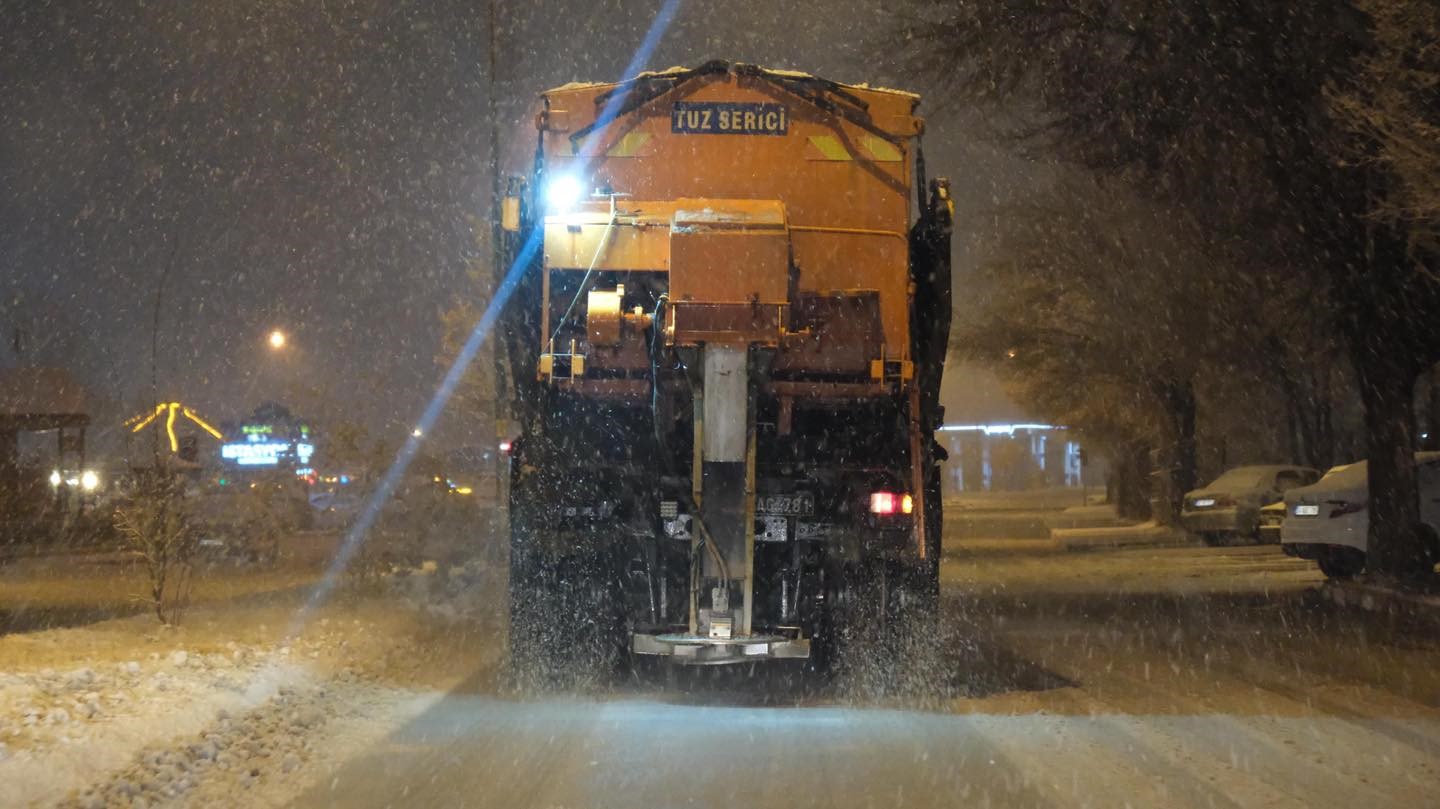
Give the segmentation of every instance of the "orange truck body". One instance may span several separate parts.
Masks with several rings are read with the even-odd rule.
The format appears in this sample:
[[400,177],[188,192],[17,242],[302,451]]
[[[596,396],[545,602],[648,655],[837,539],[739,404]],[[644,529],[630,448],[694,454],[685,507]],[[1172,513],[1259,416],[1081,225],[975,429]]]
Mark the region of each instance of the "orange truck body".
[[924,182],[918,95],[835,83],[804,74],[719,62],[639,76],[623,83],[565,85],[542,94],[533,172],[511,181],[504,219],[507,256],[526,266],[505,328],[521,427],[512,474],[512,624],[533,625],[529,596],[581,570],[604,593],[624,593],[625,607],[608,614],[624,615],[632,652],[726,664],[759,657],[804,657],[835,644],[831,608],[860,598],[845,589],[862,580],[894,580],[886,594],[911,591],[910,604],[938,594],[939,503],[938,390],[948,336],[950,203],[946,181]]

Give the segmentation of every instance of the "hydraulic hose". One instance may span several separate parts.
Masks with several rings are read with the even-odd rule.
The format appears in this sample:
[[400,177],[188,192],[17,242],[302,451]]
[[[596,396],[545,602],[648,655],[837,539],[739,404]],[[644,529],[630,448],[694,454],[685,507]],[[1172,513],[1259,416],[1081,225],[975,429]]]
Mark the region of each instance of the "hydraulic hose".
[[[674,476],[668,445],[661,423],[659,408],[660,396],[659,361],[665,310],[668,305],[668,295],[662,294],[657,301],[651,320],[651,337],[649,345],[649,355],[651,375],[651,402],[654,437],[661,461],[667,473]],[[700,515],[699,507],[688,491],[683,496],[691,511],[693,521],[701,537],[699,544],[710,553],[720,572],[722,581],[728,586],[730,579],[728,566],[716,547],[713,538]],[[693,583],[695,563],[699,556],[692,555],[692,590],[696,589]]]

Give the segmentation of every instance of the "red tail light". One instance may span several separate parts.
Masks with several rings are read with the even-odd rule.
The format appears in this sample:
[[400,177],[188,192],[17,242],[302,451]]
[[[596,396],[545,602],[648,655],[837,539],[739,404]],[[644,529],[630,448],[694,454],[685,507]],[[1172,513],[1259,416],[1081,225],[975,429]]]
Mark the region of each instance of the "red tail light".
[[513,445],[512,441],[508,440],[503,440],[499,442],[498,450],[503,455],[508,455],[512,452]]
[[879,515],[893,515],[898,513],[909,514],[913,513],[913,497],[908,494],[901,494],[890,492],[873,492],[870,496],[870,512]]

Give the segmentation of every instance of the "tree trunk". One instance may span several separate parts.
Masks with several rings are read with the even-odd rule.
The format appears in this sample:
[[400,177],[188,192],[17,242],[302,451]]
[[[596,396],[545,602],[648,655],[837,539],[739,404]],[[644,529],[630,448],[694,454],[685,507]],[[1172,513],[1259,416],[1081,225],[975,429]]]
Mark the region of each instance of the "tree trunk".
[[1420,521],[1418,490],[1414,458],[1415,438],[1413,404],[1415,376],[1409,369],[1385,361],[1373,351],[1356,363],[1364,405],[1368,464],[1369,506],[1368,569],[1377,575],[1393,578],[1415,578],[1428,572],[1424,542],[1418,528]]
[[1265,339],[1263,352],[1269,359],[1268,366],[1278,382],[1285,406],[1286,422],[1286,439],[1291,462],[1300,463],[1307,453],[1305,402],[1300,392],[1300,384],[1293,373],[1286,346],[1276,335],[1272,334]]
[[1172,449],[1168,459],[1168,491],[1164,493],[1169,507],[1169,515],[1154,515],[1168,524],[1176,522],[1182,506],[1184,495],[1197,487],[1197,449],[1196,438],[1197,404],[1192,381],[1188,380],[1161,383],[1159,387],[1160,398],[1164,405],[1171,432]]
[[1286,406],[1287,434],[1291,462],[1308,465],[1323,470],[1333,465],[1334,450],[1332,380],[1334,369],[1331,363],[1331,352],[1306,352],[1303,357],[1293,357],[1291,348],[1273,335],[1265,344],[1265,351],[1273,357],[1270,366],[1278,382]]
[[1428,374],[1429,380],[1427,387],[1426,415],[1424,432],[1425,436],[1421,441],[1422,448],[1429,450],[1440,449],[1440,364],[1431,368]]
[[1333,424],[1334,398],[1332,393],[1334,369],[1326,366],[1319,372],[1314,389],[1315,428],[1313,433],[1314,437],[1309,453],[1305,460],[1312,466],[1323,471],[1334,465],[1335,449],[1335,437]]
[[1150,518],[1150,447],[1142,441],[1122,446],[1116,454],[1113,465],[1115,494],[1114,499],[1117,515],[1123,519],[1142,520]]

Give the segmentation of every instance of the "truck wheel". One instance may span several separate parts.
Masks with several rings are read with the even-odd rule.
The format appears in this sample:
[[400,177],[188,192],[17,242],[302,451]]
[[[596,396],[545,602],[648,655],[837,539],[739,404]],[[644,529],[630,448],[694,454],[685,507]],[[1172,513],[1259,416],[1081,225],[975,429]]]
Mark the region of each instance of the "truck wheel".
[[882,656],[881,642],[887,612],[888,588],[883,564],[867,563],[847,563],[836,567],[832,575],[833,585],[829,614],[830,640],[827,650],[831,672],[854,670],[872,660]]
[[575,556],[552,560],[529,554],[512,552],[510,595],[510,656],[512,672],[519,686],[570,687],[594,684],[611,676],[628,661],[627,637],[622,607],[606,555]]
[[560,589],[560,622],[554,633],[564,640],[559,650],[575,667],[574,675],[581,678],[604,677],[620,671],[628,661],[628,639],[623,602],[613,554],[606,553],[569,558],[561,564],[557,582]]
[[1440,535],[1433,526],[1422,522],[1418,528],[1425,545],[1426,559],[1430,567],[1433,568],[1440,563]]
[[844,565],[840,573],[840,581],[831,611],[830,643],[824,645],[826,661],[832,671],[863,672],[864,679],[890,679],[892,666],[907,660],[912,642],[933,646],[938,625],[938,567],[932,562],[903,562],[876,560],[865,563]]
[[1353,548],[1341,546],[1332,546],[1321,550],[1316,559],[1318,565],[1323,574],[1329,579],[1340,580],[1350,579],[1362,572],[1366,563],[1365,553]]
[[527,679],[542,672],[545,668],[543,652],[546,648],[545,629],[549,622],[546,617],[544,607],[549,598],[546,585],[533,555],[512,548],[509,569],[509,652],[512,675],[518,680]]
[[821,597],[812,602],[813,608],[801,612],[804,635],[811,640],[810,655],[804,666],[806,671],[826,677],[833,673],[839,650],[837,632],[839,624],[836,579],[836,567],[824,566],[815,572],[807,581]]

